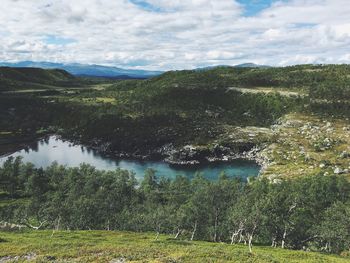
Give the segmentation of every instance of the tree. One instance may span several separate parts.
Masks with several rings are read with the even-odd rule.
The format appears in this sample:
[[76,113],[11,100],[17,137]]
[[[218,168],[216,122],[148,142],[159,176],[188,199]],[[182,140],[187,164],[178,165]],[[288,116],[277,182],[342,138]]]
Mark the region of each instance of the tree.
[[271,245],[273,248],[280,244],[282,248],[285,248],[286,243],[288,237],[290,233],[295,227],[295,213],[300,205],[298,201],[297,195],[289,181],[283,181],[280,183],[271,185],[265,200],[264,209],[264,214],[266,215],[265,226],[272,240]]
[[324,219],[318,229],[318,232],[324,244],[323,249],[329,252],[338,253],[350,249],[350,203],[337,202],[326,210],[324,215]]
[[9,157],[4,163],[2,168],[0,168],[0,186],[3,190],[8,192],[8,193],[12,198],[15,197],[16,192],[20,186],[19,183],[19,179],[20,169],[22,162],[22,158],[20,157],[12,158],[14,157]]
[[244,234],[245,242],[248,242],[249,251],[252,252],[252,245],[254,237],[262,226],[264,217],[263,210],[264,205],[266,198],[266,193],[268,190],[269,184],[265,179],[260,181],[254,181],[250,184],[246,186],[243,193],[238,200],[236,204],[234,204],[230,210],[230,220],[234,225],[234,232],[239,233],[243,236]]

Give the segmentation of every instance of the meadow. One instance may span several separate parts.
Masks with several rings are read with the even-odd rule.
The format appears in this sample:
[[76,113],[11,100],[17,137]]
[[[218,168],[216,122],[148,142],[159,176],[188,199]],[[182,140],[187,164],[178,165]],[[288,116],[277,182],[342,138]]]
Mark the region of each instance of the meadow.
[[10,262],[18,259],[18,262],[30,261],[33,262],[116,262],[174,262],[236,262],[273,263],[282,262],[291,263],[298,262],[313,263],[332,262],[336,263],[349,262],[348,258],[337,256],[311,252],[286,250],[287,249],[272,249],[266,246],[256,246],[253,253],[249,253],[244,245],[205,242],[199,241],[175,240],[172,236],[166,235],[160,235],[158,240],[155,240],[155,235],[151,233],[116,232],[108,231],[63,231],[55,232],[49,231],[0,232],[0,262]]

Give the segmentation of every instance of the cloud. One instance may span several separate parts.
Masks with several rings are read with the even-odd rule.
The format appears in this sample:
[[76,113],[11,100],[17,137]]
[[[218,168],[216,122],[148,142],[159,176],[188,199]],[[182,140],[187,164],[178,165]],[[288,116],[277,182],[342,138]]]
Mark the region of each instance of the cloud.
[[303,63],[350,63],[350,6],[347,0],[298,0],[282,1],[260,0],[258,9],[246,1],[224,0],[174,0],[170,1],[158,0],[41,0],[2,0],[0,22],[2,26],[0,30],[0,60],[5,61],[31,60],[106,64],[126,67],[156,69],[175,69],[192,68],[202,66],[227,64],[231,65],[246,62],[251,62],[274,65],[285,65]]

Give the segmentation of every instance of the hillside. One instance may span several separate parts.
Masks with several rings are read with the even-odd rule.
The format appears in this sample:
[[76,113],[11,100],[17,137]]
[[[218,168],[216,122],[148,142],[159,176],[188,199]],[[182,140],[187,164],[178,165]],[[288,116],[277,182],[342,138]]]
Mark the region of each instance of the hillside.
[[311,98],[324,99],[341,99],[339,100],[349,99],[350,89],[349,83],[350,69],[350,65],[302,65],[283,67],[229,67],[225,66],[217,67],[204,71],[178,71],[168,72],[154,79],[153,82],[160,81],[170,86],[176,84],[181,87],[188,86],[200,88],[204,86],[208,88],[227,88],[231,87],[246,88],[265,88],[284,89],[284,90],[305,92],[309,94]]
[[[332,115],[340,117],[349,116],[349,101],[345,99],[350,89],[344,82],[350,73],[350,67],[345,65],[335,66],[322,66],[305,65],[300,66],[281,68],[231,68],[223,67],[205,71],[176,71],[168,72],[148,80],[138,81],[122,81],[106,89],[89,93],[82,93],[69,100],[71,107],[106,108],[106,112],[118,112],[118,118],[110,114],[100,115],[94,121],[105,128],[99,138],[108,137],[112,149],[140,151],[140,146],[149,150],[171,143],[180,146],[188,144],[201,145],[216,144],[221,135],[227,134],[235,137],[235,127],[255,126],[260,127],[269,127],[285,114],[293,112],[305,112],[309,114],[317,114]],[[109,135],[118,133],[117,138],[132,137],[135,144],[119,145],[115,147],[115,143]],[[95,124],[90,123],[83,128],[89,131],[86,135],[90,134],[96,136]],[[157,134],[156,140],[148,141],[149,134]],[[126,128],[128,122],[134,129]],[[232,87],[240,87],[246,90],[236,89]],[[270,92],[258,92],[266,89]],[[102,107],[101,100],[105,102]],[[91,141],[90,137],[85,141]],[[327,95],[332,92],[332,96]]]
[[52,235],[52,231],[33,231],[31,232],[0,232],[0,262],[10,262],[14,260],[37,262],[57,261],[72,262],[113,262],[117,263],[136,262],[188,262],[192,263],[196,262],[200,263],[205,262],[253,262],[257,263],[278,262],[294,263],[299,262],[317,263],[322,262],[348,262],[348,258],[318,253],[299,251],[294,251],[261,246],[256,246],[253,253],[250,255],[245,245],[232,245],[220,243],[214,243],[195,241],[191,242],[184,240],[176,240],[170,236],[161,235],[157,241],[154,234],[150,233],[115,232],[101,231],[61,231],[57,232]]
[[0,63],[0,66],[19,67],[32,67],[46,69],[61,69],[66,71],[73,75],[80,76],[102,77],[111,78],[116,78],[125,79],[134,78],[139,79],[147,78],[159,75],[163,72],[159,71],[152,71],[132,69],[126,69],[109,66],[95,65],[90,65],[75,63],[66,63],[68,64],[60,63],[44,62],[22,61],[24,62],[10,63]]
[[[85,165],[78,168],[66,168],[54,165],[46,169],[35,169],[17,159],[9,160],[0,171],[2,198],[0,205],[0,218],[9,223],[40,225],[43,221],[45,229],[103,230],[108,229],[142,232],[157,231],[164,234],[181,233],[181,238],[190,239],[193,232],[197,240],[238,241],[238,235],[255,244],[273,245],[299,250],[305,248],[321,252],[342,253],[348,252],[350,234],[348,230],[350,190],[349,105],[347,80],[350,72],[349,66],[343,65],[316,66],[305,65],[285,68],[233,68],[221,67],[205,71],[172,71],[147,80],[131,80],[100,83],[85,89],[58,89],[54,92],[32,93],[0,93],[0,148],[11,151],[6,145],[17,148],[18,141],[38,138],[50,134],[56,134],[74,143],[81,144],[113,157],[165,161],[172,164],[199,164],[216,161],[230,161],[240,157],[254,160],[262,166],[260,179],[244,181],[230,180],[222,174],[217,181],[211,182],[199,177],[192,180],[182,177],[171,180],[157,179],[152,171],[145,172],[144,180],[139,186],[132,173],[119,170],[106,173]],[[202,261],[199,255],[209,247],[220,248],[220,260],[251,260],[255,262],[291,262],[295,260],[315,262],[336,262],[336,258],[316,254],[275,250],[265,247],[254,247],[254,253],[260,253],[258,257],[251,259],[246,248],[233,247],[238,249],[236,255],[231,245],[201,243],[206,249],[193,250],[189,250],[193,243],[178,247],[164,237],[166,244],[170,242],[182,262]],[[139,260],[150,257],[161,262],[175,256],[171,251],[143,253],[133,239],[129,248],[138,255],[117,251],[110,245],[112,256],[107,253],[106,260],[124,257]],[[38,255],[38,259],[46,253],[58,258],[78,257],[77,254],[59,254],[63,251],[45,250],[25,245],[22,252],[11,248],[5,253],[13,255]],[[19,82],[24,79],[41,82],[60,79],[56,78],[11,75],[11,71],[5,76]],[[106,247],[94,249],[89,245],[97,242],[89,239],[87,249],[82,252],[94,259]],[[0,243],[0,248],[14,242],[10,234],[4,235],[5,242]],[[154,235],[150,234],[146,247],[152,246]],[[118,239],[112,239],[112,244],[122,244]],[[49,236],[49,232],[32,232],[27,235],[45,233]],[[31,241],[30,237],[24,237],[22,242]],[[215,260],[217,254],[208,248]],[[98,235],[103,232],[87,232]]]
[[20,68],[0,67],[0,91],[10,90],[33,89],[48,89],[58,87],[65,87],[74,86],[78,85],[78,80],[73,76],[67,72],[63,70],[57,69],[52,69],[48,70],[37,68]]
[[[286,114],[300,112],[309,115],[313,114],[333,118],[342,118],[350,116],[348,95],[350,90],[347,80],[350,73],[350,67],[346,65],[301,65],[292,67],[276,68],[241,68],[219,67],[204,71],[187,70],[167,72],[159,76],[145,80],[129,80],[112,82],[104,86],[98,84],[96,89],[77,90],[73,93],[62,91],[51,96],[23,97],[4,97],[2,102],[3,106],[3,117],[0,123],[5,131],[11,131],[15,133],[19,130],[35,132],[43,127],[55,127],[62,135],[110,154],[141,158],[165,158],[174,162],[190,161],[183,150],[183,146],[190,145],[200,150],[193,158],[204,160],[208,158],[221,158],[250,150],[255,146],[270,142],[272,132],[269,128]],[[28,112],[36,112],[40,109],[36,105],[42,105],[46,110],[40,110],[40,118],[28,115]],[[244,129],[248,126],[254,127],[258,135],[250,136],[252,129]],[[12,108],[17,108],[15,120],[8,110]],[[168,154],[174,150],[178,156]],[[215,147],[221,149],[213,151]],[[23,119],[29,120],[23,123]]]

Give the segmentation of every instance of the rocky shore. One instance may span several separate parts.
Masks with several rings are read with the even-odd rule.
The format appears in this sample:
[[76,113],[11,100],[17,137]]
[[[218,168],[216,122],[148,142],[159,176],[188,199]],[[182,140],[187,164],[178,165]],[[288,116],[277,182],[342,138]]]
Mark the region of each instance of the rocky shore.
[[[259,153],[267,146],[267,143],[260,144],[256,144],[251,141],[245,141],[240,140],[238,144],[231,145],[231,147],[218,144],[202,145],[192,145],[190,144],[182,146],[176,146],[170,143],[158,148],[150,150],[146,152],[130,152],[111,150],[112,146],[111,143],[94,140],[90,145],[82,144],[107,156],[115,158],[149,160],[161,160],[169,164],[176,165],[195,165],[216,162],[230,162],[237,159],[244,159],[256,162],[263,170],[267,165],[267,159]],[[74,142],[77,144],[81,144],[77,141]]]

